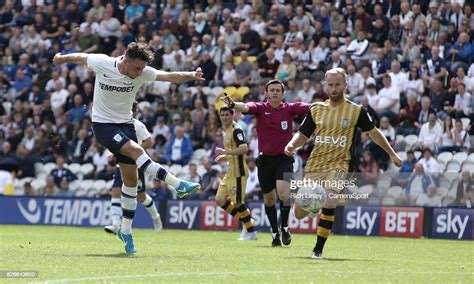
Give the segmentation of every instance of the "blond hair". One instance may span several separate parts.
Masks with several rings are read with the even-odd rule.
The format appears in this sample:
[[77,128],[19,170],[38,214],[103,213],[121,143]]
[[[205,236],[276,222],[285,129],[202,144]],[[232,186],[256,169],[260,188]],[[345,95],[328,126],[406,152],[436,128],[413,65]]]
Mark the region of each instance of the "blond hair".
[[337,67],[338,68],[333,68],[329,70],[325,73],[325,79],[327,80],[328,75],[336,75],[340,74],[343,75],[344,78],[347,82],[347,76],[346,72],[343,68]]

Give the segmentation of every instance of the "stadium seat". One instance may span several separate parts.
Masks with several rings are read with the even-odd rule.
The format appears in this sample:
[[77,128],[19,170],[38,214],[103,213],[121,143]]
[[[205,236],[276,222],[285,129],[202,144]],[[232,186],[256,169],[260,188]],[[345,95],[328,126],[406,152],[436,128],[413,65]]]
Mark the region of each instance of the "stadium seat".
[[93,183],[92,187],[96,189],[98,191],[96,192],[101,192],[106,186],[106,181],[104,180],[95,180]]
[[463,163],[462,167],[462,171],[468,171],[472,173],[474,172],[474,162],[467,161]]
[[75,191],[77,191],[81,184],[81,181],[79,180],[75,180],[71,182],[70,181],[69,186],[70,190]]
[[447,164],[447,163],[438,160],[438,163],[440,167],[440,172],[445,172]]
[[80,188],[84,189],[86,193],[90,188],[91,188],[94,182],[95,181],[90,179],[86,179],[82,181],[81,180],[79,187]]
[[391,186],[387,191],[385,195],[385,197],[389,196],[394,198],[395,199],[399,196],[403,194],[403,190],[402,187],[398,186]]
[[391,182],[391,178],[389,177],[384,177],[380,179],[379,179],[377,183],[377,189],[381,189],[385,190],[390,188]]
[[206,95],[206,96],[211,94],[211,88],[207,86],[203,86],[205,87],[201,87],[203,88],[201,89],[204,95]]
[[200,160],[206,156],[206,150],[204,149],[198,149],[194,151],[192,155],[191,160],[198,161],[202,161]]
[[446,167],[446,172],[458,173],[461,169],[461,164],[457,161],[453,160],[449,162]]
[[219,173],[223,171],[221,170],[223,170],[221,165],[217,164],[215,165],[214,165],[211,167],[219,172]]
[[444,172],[442,176],[446,179],[450,181],[451,185],[452,184],[457,181],[459,177],[459,173],[457,172]]
[[94,172],[95,168],[92,163],[88,163],[80,166],[80,169],[78,173],[82,174],[85,178],[86,177]]
[[186,88],[186,90],[184,91],[191,93],[189,94],[193,95],[198,93],[198,91],[197,87],[193,86]]
[[450,179],[446,178],[443,176],[441,177],[440,178],[439,185],[439,189],[442,188],[448,189],[451,188],[452,185],[452,181]]
[[197,167],[197,172],[201,177],[207,172],[203,165],[199,164]]
[[440,162],[444,162],[442,163],[447,164],[448,162],[452,160],[453,156],[454,155],[450,152],[443,152],[438,155],[437,160]]
[[404,151],[401,151],[397,152],[398,155],[402,161],[405,161],[407,158],[407,153]]
[[169,172],[170,172],[174,175],[176,175],[176,176],[180,174],[182,169],[182,166],[178,164],[174,164],[170,167]]
[[237,65],[242,62],[242,60],[241,56],[234,56],[233,59],[233,64],[236,65]]
[[229,96],[233,98],[234,98],[235,92],[236,94],[237,88],[234,86],[229,86],[225,88],[223,92],[227,94]]
[[36,191],[45,186],[46,185],[46,181],[41,179],[33,179],[31,182],[31,184],[32,188]]
[[36,162],[34,166],[35,166],[35,174],[36,176],[41,173],[44,172],[44,167],[43,163],[39,162]]
[[188,164],[184,166],[183,166],[180,172],[181,175],[186,175],[190,173],[189,164]]
[[113,179],[108,181],[107,180],[106,184],[103,189],[103,190],[99,193],[103,195],[108,193],[111,189],[113,185],[114,180]]
[[38,179],[41,179],[46,181],[48,174],[42,172],[36,175],[37,180]]
[[73,194],[77,197],[81,197],[85,196],[87,191],[84,189],[80,187],[75,191],[75,194]]
[[471,118],[461,118],[462,124],[463,129],[467,129],[467,128],[471,122],[470,119]]
[[415,158],[418,160],[421,158],[422,158],[422,152],[420,151],[414,151]]
[[404,140],[406,144],[406,151],[411,150],[413,147],[418,141],[418,136],[414,135],[409,135],[405,136]]
[[79,173],[81,166],[79,163],[72,163],[71,165],[70,163],[67,167],[70,171],[76,175]]
[[52,170],[56,168],[58,166],[54,163],[50,162],[51,163],[46,163],[43,167],[45,173],[50,174]]
[[212,105],[216,103],[217,99],[217,97],[215,96],[210,95],[208,96],[207,97],[207,101],[208,105]]
[[252,63],[256,61],[257,59],[257,57],[255,56],[248,56],[248,61]]
[[453,156],[452,160],[454,160],[458,162],[460,164],[464,163],[467,159],[468,157],[467,153],[463,152],[459,152],[457,153]]
[[437,191],[437,195],[441,197],[443,197],[447,196],[447,195],[449,191],[450,187],[446,187],[440,186]]
[[443,198],[442,202],[442,206],[448,207],[446,206],[448,206],[455,201],[456,198],[451,196],[447,196]]
[[380,205],[381,201],[381,199],[379,197],[371,195],[369,199],[367,204],[370,205]]
[[89,197],[94,197],[100,192],[97,190],[98,189],[93,187],[91,188],[90,189],[86,191],[86,196]]
[[233,98],[237,100],[243,101],[246,95],[247,96],[249,94],[250,90],[250,88],[246,86],[242,86],[238,88],[234,94]]
[[218,97],[220,95],[224,92],[224,88],[220,86],[215,86],[217,87],[213,87],[211,90],[211,92],[212,92],[214,96]]
[[468,161],[474,162],[474,153],[470,153],[472,154],[469,154],[468,159]]
[[385,196],[382,200],[382,205],[389,206],[395,205],[395,199],[391,196]]
[[405,136],[403,135],[398,134],[397,136],[396,134],[396,139],[397,143],[400,143],[404,141]]
[[448,196],[455,198],[456,198],[457,194],[457,186],[453,186],[448,190],[447,195]]
[[368,185],[364,185],[358,188],[357,192],[361,194],[368,194],[370,195],[373,191],[374,190],[374,186],[369,184]]
[[138,103],[138,107],[142,112],[144,108],[150,108],[151,106],[150,102],[146,101],[141,101],[143,102]]

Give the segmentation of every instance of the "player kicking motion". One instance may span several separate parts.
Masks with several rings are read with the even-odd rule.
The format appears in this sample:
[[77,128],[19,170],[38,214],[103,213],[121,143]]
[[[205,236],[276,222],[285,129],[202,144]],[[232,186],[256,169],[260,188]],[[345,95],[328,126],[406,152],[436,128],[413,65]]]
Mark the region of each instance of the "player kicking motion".
[[216,162],[220,163],[226,160],[228,161],[228,170],[221,183],[218,188],[216,196],[216,203],[228,213],[242,222],[244,226],[243,231],[239,240],[257,240],[257,233],[254,229],[253,221],[251,217],[249,209],[245,205],[245,196],[247,179],[249,174],[247,165],[245,161],[245,155],[248,151],[248,147],[241,127],[234,120],[234,110],[228,107],[222,107],[219,112],[221,121],[225,130],[224,141],[224,149],[220,148],[216,148]]
[[[112,224],[104,227],[105,232],[113,234],[116,234],[121,222],[121,217],[122,213],[120,200],[121,190],[123,184],[120,169],[117,165],[114,174],[114,179],[111,191],[111,208],[110,206]],[[140,186],[137,192],[137,199],[146,209],[152,219],[155,232],[159,233],[163,227],[160,215],[157,211],[152,198],[146,193],[146,186],[144,173],[140,170],[138,170],[140,182]],[[143,123],[137,119],[133,118],[133,121],[137,137],[137,142],[144,149],[148,149],[153,145],[152,136]],[[138,110],[137,102],[134,102],[132,108],[133,117],[134,117],[135,117]]]
[[181,198],[196,191],[200,188],[199,184],[181,180],[165,170],[161,165],[153,161],[138,143],[132,119],[132,113],[131,109],[137,92],[145,81],[168,81],[177,84],[192,80],[204,80],[201,68],[197,68],[195,72],[166,72],[157,70],[146,65],[153,60],[153,53],[147,49],[145,44],[131,42],[128,47],[124,56],[113,58],[103,54],[95,54],[75,53],[64,55],[56,54],[53,60],[53,64],[73,63],[87,66],[95,72],[94,100],[92,112],[93,131],[97,141],[112,152],[119,163],[123,181],[121,201],[122,207],[122,219],[121,228],[117,231],[117,235],[125,244],[125,252],[134,254],[136,250],[133,243],[132,230],[132,224],[137,204],[137,166],[146,174],[164,181],[176,189],[177,195]]
[[[331,195],[339,193],[344,188],[336,184],[342,184],[333,181],[343,181],[350,170],[351,152],[356,131],[358,127],[368,134],[372,140],[389,154],[396,166],[401,166],[402,161],[390,145],[384,136],[375,126],[371,118],[361,106],[353,103],[343,96],[347,87],[347,76],[343,68],[333,68],[325,73],[326,86],[330,101],[312,104],[299,130],[285,148],[285,153],[290,156],[298,147],[302,146],[314,132],[314,147],[305,167],[305,177],[317,181],[326,190],[326,195],[317,229],[317,241],[312,254],[312,258],[321,259],[324,246],[334,223],[335,208],[338,203],[337,196]],[[302,219],[310,213],[301,208],[298,204],[295,204],[295,218]]]
[[[284,85],[280,80],[274,79],[268,82],[265,86],[265,95],[267,98],[267,102],[248,102],[250,103],[235,102],[228,96],[221,99],[228,105],[243,113],[254,114],[257,120],[258,146],[260,153],[257,161],[259,182],[263,192],[266,214],[270,222],[272,233],[272,247],[279,247],[283,244],[290,245],[291,241],[291,236],[288,225],[288,220],[291,207],[290,192],[290,183],[284,179],[285,172],[289,177],[293,172],[293,165],[294,159],[285,155],[284,151],[287,144],[292,139],[293,129],[293,117],[298,116],[304,116],[309,110],[309,104],[299,103],[289,103],[283,102],[284,94]],[[281,225],[279,229],[277,214],[275,205],[277,198],[277,194],[280,201]]]

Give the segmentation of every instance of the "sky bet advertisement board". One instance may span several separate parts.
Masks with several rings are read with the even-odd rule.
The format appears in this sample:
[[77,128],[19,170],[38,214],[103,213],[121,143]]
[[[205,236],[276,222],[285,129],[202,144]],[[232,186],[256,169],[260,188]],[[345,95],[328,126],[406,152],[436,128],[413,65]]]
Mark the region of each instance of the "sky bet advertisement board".
[[[470,240],[474,239],[474,210],[465,208],[434,208],[432,215],[425,212],[424,208],[416,207],[391,207],[359,206],[351,205],[344,207],[343,216],[336,216],[336,223],[342,222],[344,234],[351,235],[401,237],[408,237],[415,238],[423,236],[446,239]],[[76,226],[105,226],[110,224],[110,199],[77,198],[11,197],[0,196],[0,224],[49,225]],[[240,223],[216,205],[214,201],[191,201],[169,200],[166,207],[166,213],[165,228],[174,229],[235,231],[240,230]],[[256,230],[260,232],[270,232],[271,228],[265,212],[265,205],[261,202],[251,202],[246,205],[250,209]],[[298,221],[291,212],[288,222],[290,230],[294,233],[301,233],[316,234],[318,218],[305,218]],[[138,204],[133,224],[134,228],[153,228],[152,220],[142,205]],[[424,222],[429,222],[429,232],[423,232]],[[277,205],[277,213],[280,218],[280,212]]]
[[423,234],[423,208],[399,207],[380,207],[358,206],[346,206],[344,212],[344,230],[345,234],[350,235],[380,236],[399,237],[421,237]]
[[473,232],[473,218],[474,210],[470,209],[444,208],[435,208],[434,210],[432,224],[432,238],[456,239],[460,239],[465,240],[474,239]]

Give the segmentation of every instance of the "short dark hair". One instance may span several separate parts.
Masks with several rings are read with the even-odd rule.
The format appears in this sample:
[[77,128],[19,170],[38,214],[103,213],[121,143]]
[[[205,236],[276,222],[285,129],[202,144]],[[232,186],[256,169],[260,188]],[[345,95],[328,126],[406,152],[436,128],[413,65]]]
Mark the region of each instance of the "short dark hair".
[[227,106],[223,106],[225,107],[221,107],[219,111],[219,113],[226,112],[228,112],[233,115],[234,114],[234,110],[231,108]]
[[150,50],[147,49],[147,45],[143,43],[141,43],[131,42],[128,46],[125,56],[128,59],[136,59],[146,61],[144,62],[151,63],[154,59],[154,53]]
[[284,85],[282,81],[278,79],[273,79],[269,81],[265,84],[265,91],[268,91],[268,87],[273,84],[279,84],[281,86],[282,90],[283,93],[284,89]]

